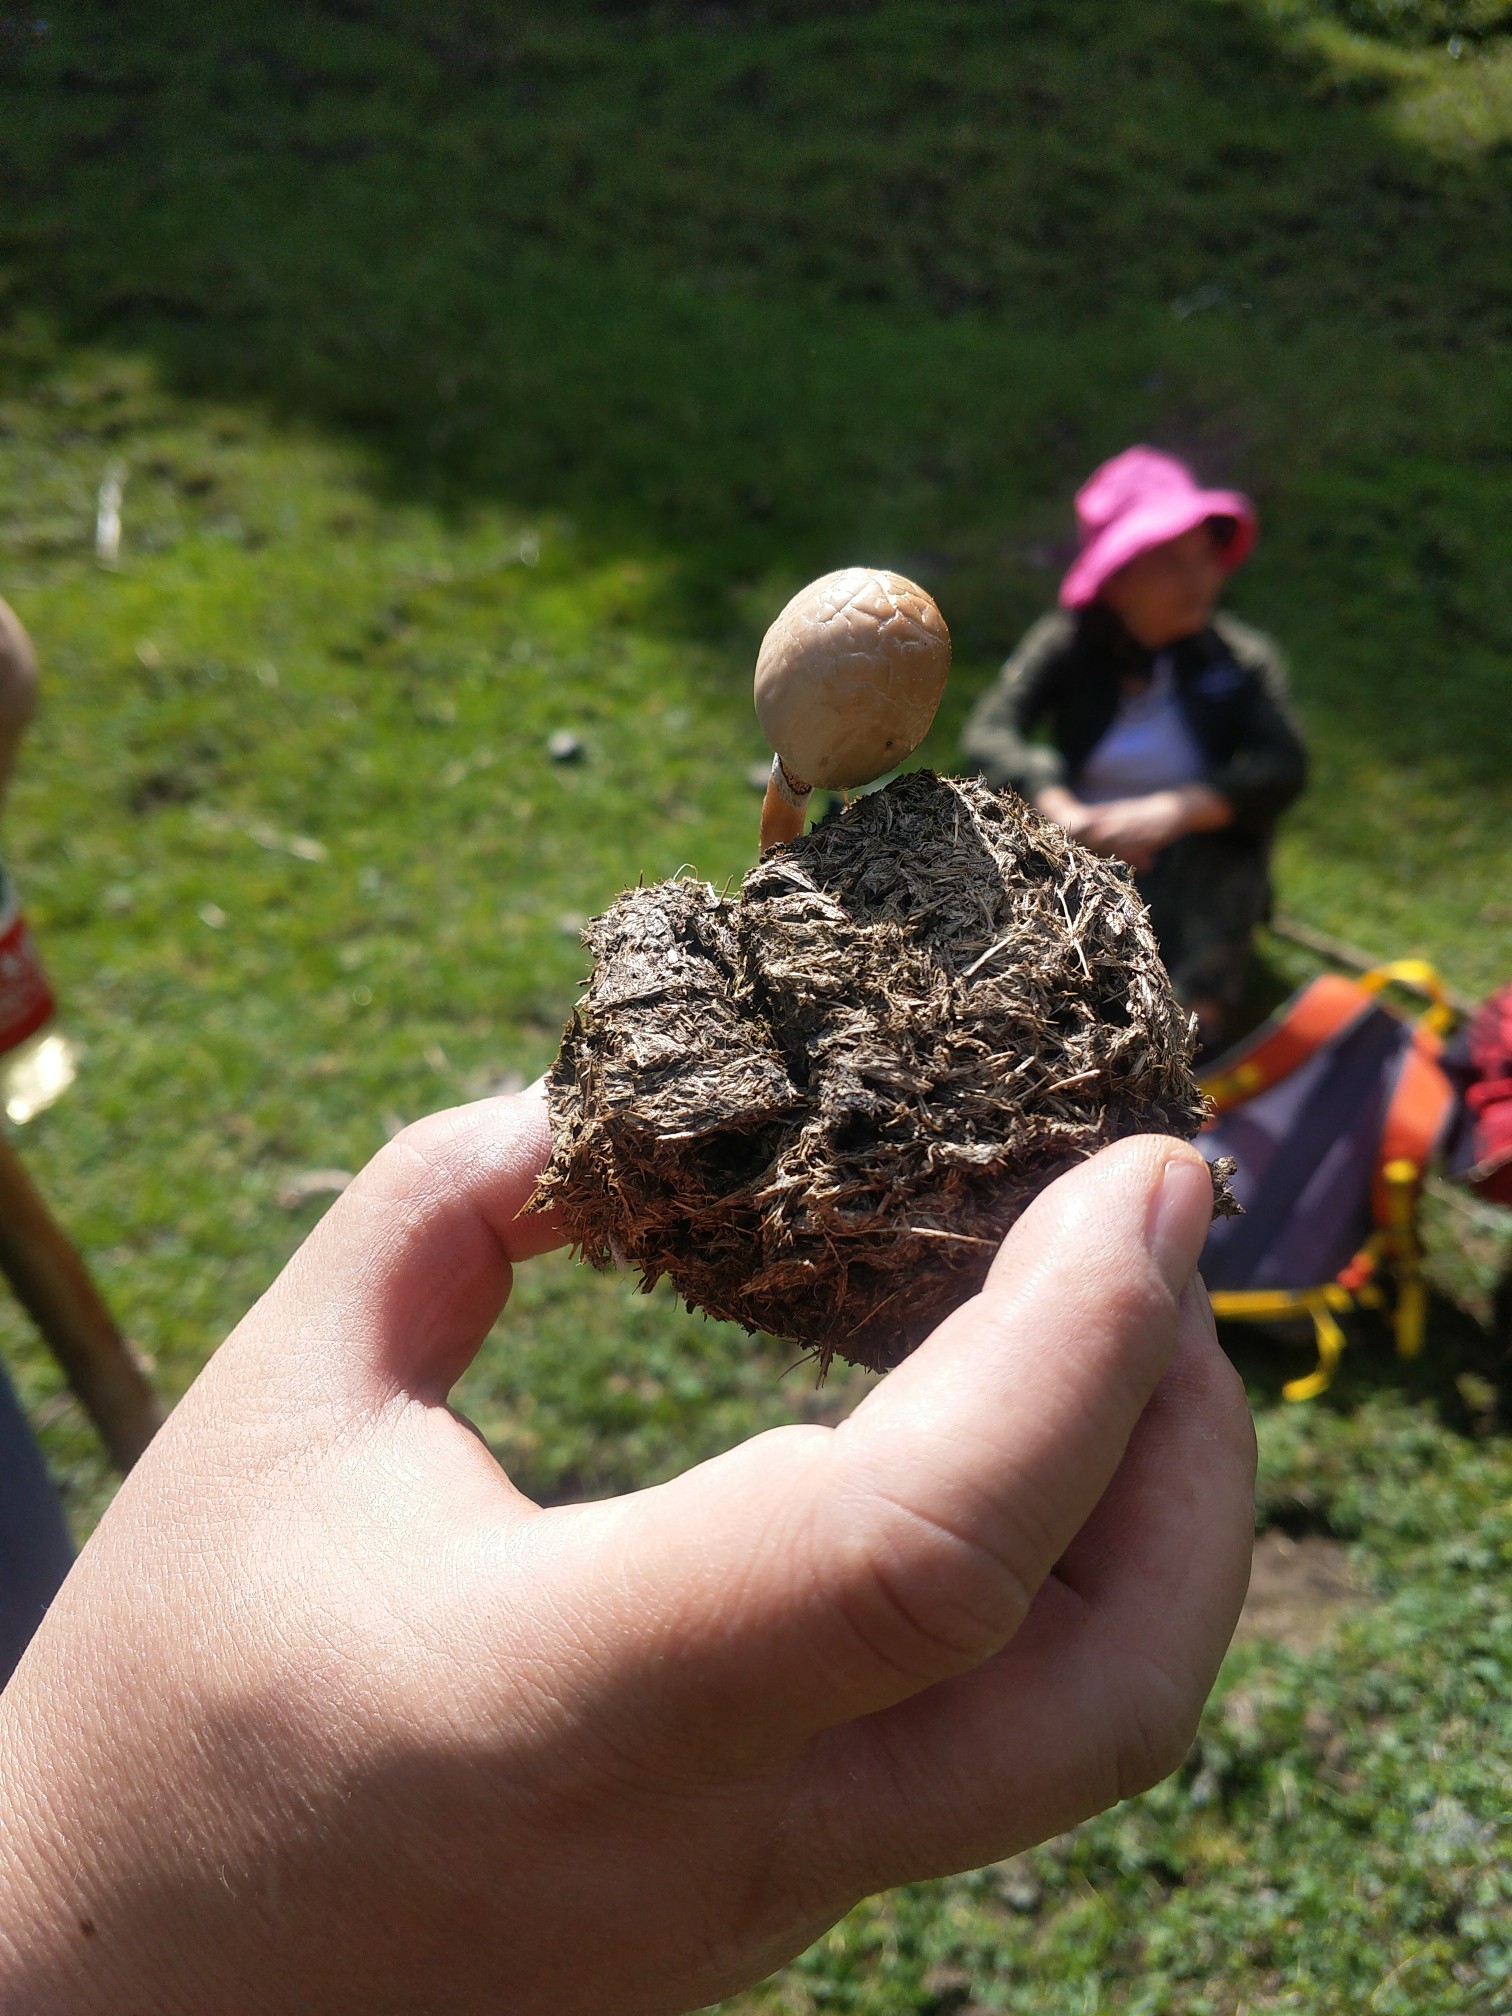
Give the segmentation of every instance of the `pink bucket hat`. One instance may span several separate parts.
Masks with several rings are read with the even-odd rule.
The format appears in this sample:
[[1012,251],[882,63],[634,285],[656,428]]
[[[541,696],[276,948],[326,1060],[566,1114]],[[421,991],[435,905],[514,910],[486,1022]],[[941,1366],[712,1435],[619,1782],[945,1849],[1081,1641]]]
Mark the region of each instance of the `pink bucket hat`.
[[1094,601],[1108,578],[1138,555],[1215,517],[1233,521],[1234,532],[1222,550],[1223,565],[1231,572],[1248,556],[1258,532],[1254,506],[1243,493],[1202,489],[1186,464],[1149,446],[1134,446],[1101,465],[1078,491],[1075,499],[1081,551],[1062,582],[1058,600],[1065,608],[1079,608]]

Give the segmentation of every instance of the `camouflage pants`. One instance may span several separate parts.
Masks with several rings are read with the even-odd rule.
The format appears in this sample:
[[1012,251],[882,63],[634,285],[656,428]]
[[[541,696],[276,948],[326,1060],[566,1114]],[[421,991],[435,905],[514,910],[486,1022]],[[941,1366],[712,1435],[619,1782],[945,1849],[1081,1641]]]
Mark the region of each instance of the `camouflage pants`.
[[1268,916],[1271,898],[1268,843],[1224,831],[1186,835],[1161,852],[1150,869],[1136,877],[1137,887],[1150,909],[1152,923],[1177,994],[1184,1003],[1210,998],[1230,1012],[1242,997],[1255,928]]

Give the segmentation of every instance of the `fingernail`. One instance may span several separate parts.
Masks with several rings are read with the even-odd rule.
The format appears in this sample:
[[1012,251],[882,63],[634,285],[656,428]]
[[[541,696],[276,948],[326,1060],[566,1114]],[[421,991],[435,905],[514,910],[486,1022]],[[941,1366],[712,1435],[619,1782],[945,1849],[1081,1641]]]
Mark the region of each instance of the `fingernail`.
[[1165,1164],[1152,1203],[1147,1229],[1147,1245],[1173,1295],[1179,1295],[1196,1267],[1212,1217],[1212,1181],[1208,1166],[1200,1157],[1190,1154],[1174,1154]]

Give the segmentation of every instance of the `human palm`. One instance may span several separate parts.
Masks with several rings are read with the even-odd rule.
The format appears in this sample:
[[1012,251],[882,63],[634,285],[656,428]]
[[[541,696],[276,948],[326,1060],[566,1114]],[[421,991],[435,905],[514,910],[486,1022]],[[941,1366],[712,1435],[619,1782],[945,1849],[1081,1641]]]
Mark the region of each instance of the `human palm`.
[[1247,1572],[1253,1454],[1248,1418],[1192,1273],[1211,1209],[1206,1166],[1185,1145],[1149,1137],[1120,1143],[1051,1186],[1008,1238],[986,1285],[836,1428],[784,1427],[653,1489],[601,1504],[542,1511],[519,1494],[446,1398],[507,1298],[511,1265],[557,1239],[549,1221],[518,1217],[547,1152],[543,1103],[534,1092],[436,1117],[398,1138],[353,1185],[192,1388],[107,1515],[0,1705],[0,1762],[11,1814],[0,1856],[0,2007],[68,2016],[123,2010],[253,2012],[667,2012],[697,2007],[777,1966],[867,1891],[1009,1854],[1150,1783],[1181,1757],[1236,1615]]

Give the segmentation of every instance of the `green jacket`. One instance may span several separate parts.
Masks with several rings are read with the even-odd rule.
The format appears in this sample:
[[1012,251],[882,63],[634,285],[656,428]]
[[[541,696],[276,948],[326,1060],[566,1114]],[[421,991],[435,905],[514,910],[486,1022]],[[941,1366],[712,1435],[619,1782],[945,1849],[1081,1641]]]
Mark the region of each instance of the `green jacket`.
[[[1155,655],[1137,644],[1111,612],[1096,603],[1081,611],[1049,613],[1031,628],[968,720],[963,740],[964,755],[994,786],[1010,785],[1030,799],[1049,785],[1076,786],[1081,769],[1115,718],[1126,676],[1148,676]],[[1176,697],[1205,761],[1204,780],[1234,805],[1233,837],[1263,840],[1305,784],[1307,757],[1289,702],[1283,661],[1272,640],[1229,615],[1219,613],[1206,629],[1172,647]],[[1044,727],[1048,740],[1030,739]]]

